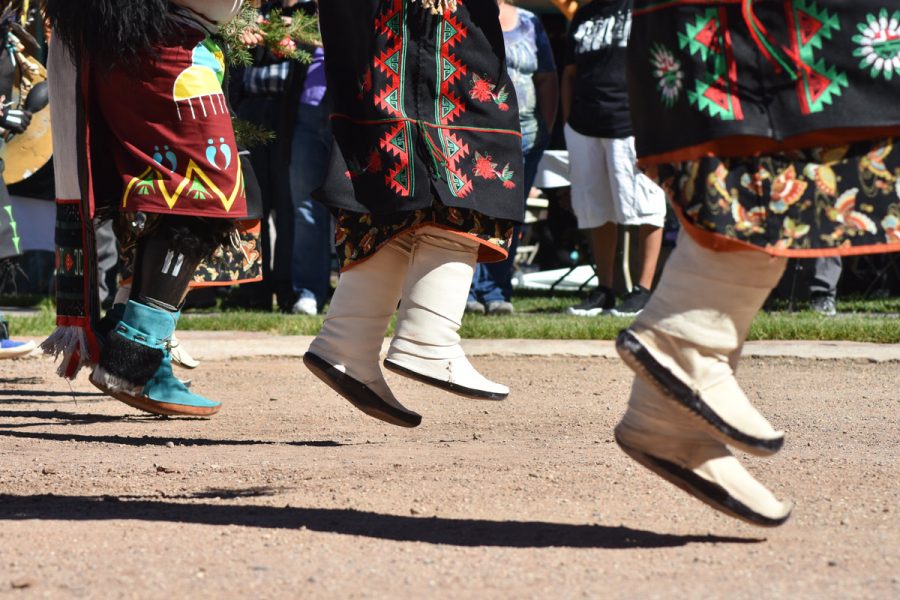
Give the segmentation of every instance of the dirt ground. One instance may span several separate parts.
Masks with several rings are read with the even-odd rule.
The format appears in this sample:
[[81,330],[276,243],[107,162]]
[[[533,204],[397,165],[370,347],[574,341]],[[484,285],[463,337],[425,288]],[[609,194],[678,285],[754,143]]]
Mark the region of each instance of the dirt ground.
[[207,362],[190,374],[198,390],[227,403],[212,420],[150,418],[94,392],[84,375],[72,385],[56,377],[45,359],[0,362],[0,598],[76,597],[129,598],[546,598],[689,597],[900,598],[900,403],[898,363],[764,359],[746,360],[739,375],[749,394],[789,439],[783,452],[770,459],[745,457],[750,469],[780,496],[797,502],[793,518],[779,530],[758,529],[719,515],[631,462],[612,442],[612,428],[624,409],[630,376],[619,360],[560,358],[480,358],[475,361],[487,375],[510,384],[514,392],[506,402],[467,401],[388,375],[399,396],[424,415],[422,427],[410,431],[385,425],[358,412],[311,376],[297,359]]

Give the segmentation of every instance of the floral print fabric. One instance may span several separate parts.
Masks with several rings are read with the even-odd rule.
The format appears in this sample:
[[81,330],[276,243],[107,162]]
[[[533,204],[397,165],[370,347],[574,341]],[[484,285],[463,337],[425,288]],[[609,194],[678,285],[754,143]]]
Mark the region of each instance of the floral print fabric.
[[[260,250],[261,227],[258,222],[244,222],[240,225],[253,224],[250,228],[238,226],[232,236],[232,243],[219,246],[211,256],[202,262],[194,274],[190,286],[192,288],[214,286],[228,286],[262,281],[262,258]],[[135,251],[141,233],[131,224],[135,220],[134,213],[120,213],[115,222],[116,235],[119,243],[119,277],[122,282],[130,282],[133,276]],[[147,226],[154,227],[159,217],[154,214],[147,214]]]
[[680,214],[682,221],[694,236],[714,247],[726,247],[730,241],[762,248],[775,256],[818,256],[900,251],[900,148],[896,148],[894,138],[848,145],[825,147],[753,157],[723,158],[710,157],[697,160],[659,165],[657,174],[659,182]]
[[370,257],[393,238],[407,231],[426,225],[431,225],[455,231],[480,242],[478,262],[497,262],[507,258],[515,224],[511,221],[491,218],[472,210],[445,206],[434,200],[432,207],[394,215],[378,215],[341,210],[337,214],[335,243],[342,270],[346,270]]

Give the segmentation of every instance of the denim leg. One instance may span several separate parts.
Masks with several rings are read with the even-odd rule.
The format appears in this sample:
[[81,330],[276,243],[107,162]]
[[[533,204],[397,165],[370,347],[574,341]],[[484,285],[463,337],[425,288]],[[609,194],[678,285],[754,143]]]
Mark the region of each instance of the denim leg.
[[469,294],[469,301],[477,301],[485,303],[499,299],[503,299],[496,292],[496,286],[492,281],[486,267],[483,263],[476,264],[472,283]]
[[331,215],[325,206],[311,197],[311,193],[323,184],[326,175],[331,151],[332,137],[326,108],[301,104],[293,141],[290,171],[291,191],[293,199],[295,225],[292,267],[293,290],[302,297],[314,297],[321,308],[327,297],[330,286],[332,237]]

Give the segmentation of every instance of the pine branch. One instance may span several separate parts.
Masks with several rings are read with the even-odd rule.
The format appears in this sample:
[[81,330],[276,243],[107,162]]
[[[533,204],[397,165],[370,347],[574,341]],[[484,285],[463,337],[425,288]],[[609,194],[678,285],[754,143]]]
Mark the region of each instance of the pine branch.
[[250,3],[243,3],[238,15],[230,22],[220,28],[218,36],[223,44],[229,65],[233,67],[245,67],[252,65],[252,56],[249,48],[240,38],[241,34],[248,29],[256,27],[259,13]]
[[264,46],[277,58],[305,63],[311,62],[311,55],[297,45],[317,45],[321,43],[319,34],[317,17],[298,12],[289,18],[283,18],[280,10],[273,10],[266,19],[261,19],[258,11],[249,4],[244,4],[236,17],[220,29],[219,35],[227,50],[228,59],[231,66],[248,66],[252,64],[251,49],[241,39],[241,34],[248,30],[256,30],[262,35]]
[[272,142],[276,139],[276,134],[269,130],[260,127],[250,122],[233,116],[232,120],[236,141],[239,147],[250,148],[266,145]]

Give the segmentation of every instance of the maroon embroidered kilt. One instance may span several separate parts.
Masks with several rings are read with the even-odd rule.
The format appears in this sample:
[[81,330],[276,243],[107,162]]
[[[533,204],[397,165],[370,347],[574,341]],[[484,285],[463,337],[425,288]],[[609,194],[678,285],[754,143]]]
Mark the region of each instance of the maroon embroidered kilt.
[[229,109],[221,85],[225,59],[220,50],[200,31],[185,27],[168,43],[155,48],[158,56],[141,60],[138,64],[118,65],[110,69],[98,64],[91,69],[87,99],[90,115],[91,173],[95,199],[103,204],[115,197],[118,210],[235,219],[245,219],[248,214],[243,172],[234,136]]

